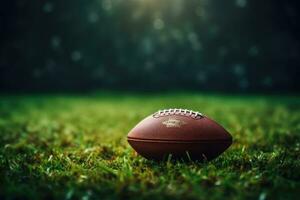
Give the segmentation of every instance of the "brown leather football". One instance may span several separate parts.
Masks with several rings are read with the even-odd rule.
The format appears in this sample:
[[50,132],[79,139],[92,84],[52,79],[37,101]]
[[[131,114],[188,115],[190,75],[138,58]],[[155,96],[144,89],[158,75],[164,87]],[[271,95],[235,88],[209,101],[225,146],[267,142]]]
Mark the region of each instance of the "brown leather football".
[[139,154],[148,159],[159,160],[163,160],[171,156],[171,158],[187,160],[211,160],[215,158],[225,151],[232,143],[232,136],[221,126],[219,124],[198,112],[184,109],[169,109],[165,110],[159,111],[149,116],[136,125],[129,133],[127,137],[129,143]]

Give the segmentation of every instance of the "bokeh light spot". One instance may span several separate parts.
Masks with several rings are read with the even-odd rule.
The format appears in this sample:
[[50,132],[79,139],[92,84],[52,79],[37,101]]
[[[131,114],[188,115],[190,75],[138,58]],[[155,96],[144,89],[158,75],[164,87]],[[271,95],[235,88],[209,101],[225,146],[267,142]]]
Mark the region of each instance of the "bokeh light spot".
[[72,61],[77,62],[81,60],[82,59],[82,55],[80,51],[75,50],[75,52],[74,50],[71,54],[71,57]]
[[232,67],[234,68],[232,69],[234,74],[238,76],[242,76],[245,75],[245,66],[242,64],[236,64]]
[[60,47],[61,43],[61,38],[58,36],[53,36],[51,39],[51,45],[53,49],[56,49]]
[[112,9],[112,1],[110,0],[103,0],[102,3],[102,7],[103,9],[108,11]]
[[164,21],[162,19],[158,18],[156,18],[153,23],[153,27],[158,30],[160,30],[164,28]]
[[236,0],[236,6],[243,8],[247,6],[247,0]]
[[91,23],[95,23],[99,20],[99,16],[96,12],[92,12],[88,14],[88,21]]
[[51,2],[46,2],[43,6],[43,11],[46,13],[51,13],[53,11],[54,7],[53,3]]
[[257,56],[259,54],[259,50],[257,46],[253,46],[249,48],[248,53],[250,56]]

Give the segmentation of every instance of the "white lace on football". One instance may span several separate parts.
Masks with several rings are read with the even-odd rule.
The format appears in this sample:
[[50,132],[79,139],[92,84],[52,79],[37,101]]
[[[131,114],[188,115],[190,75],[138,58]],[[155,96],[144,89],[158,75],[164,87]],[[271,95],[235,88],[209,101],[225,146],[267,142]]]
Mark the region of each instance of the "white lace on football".
[[174,108],[176,109],[170,109],[160,110],[157,112],[153,114],[153,117],[157,118],[159,117],[175,115],[179,115],[184,116],[191,117],[195,119],[199,119],[203,118],[203,114],[199,112],[185,109],[180,109]]

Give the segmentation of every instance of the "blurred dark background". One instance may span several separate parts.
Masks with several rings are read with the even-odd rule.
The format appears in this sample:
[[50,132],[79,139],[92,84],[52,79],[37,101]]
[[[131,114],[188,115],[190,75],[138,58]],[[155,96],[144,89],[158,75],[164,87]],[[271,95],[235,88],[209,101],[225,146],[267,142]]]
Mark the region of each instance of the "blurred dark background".
[[299,93],[300,46],[299,5],[298,1],[284,0],[227,0],[223,1],[213,0],[88,0],[43,0],[37,1],[15,0],[1,2],[0,11],[0,88],[2,92],[51,91],[87,91],[100,89],[150,91],[185,90],[235,92],[252,92]]

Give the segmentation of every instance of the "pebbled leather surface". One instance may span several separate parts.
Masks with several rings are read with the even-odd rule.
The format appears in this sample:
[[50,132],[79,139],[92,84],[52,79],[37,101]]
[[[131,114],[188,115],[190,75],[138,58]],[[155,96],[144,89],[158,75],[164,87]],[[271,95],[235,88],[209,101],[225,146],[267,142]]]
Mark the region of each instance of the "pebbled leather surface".
[[177,115],[155,118],[151,115],[146,118],[139,123],[129,132],[128,137],[130,139],[156,140],[186,141],[190,141],[221,140],[231,141],[232,139],[231,135],[221,126],[212,120],[206,117],[197,120],[187,116],[179,116]]
[[128,134],[127,139],[130,145],[141,155],[146,158],[156,160],[162,160],[171,155],[174,159],[195,160],[212,160],[224,152],[232,143],[232,136],[220,125],[206,116],[201,115],[201,118],[196,117],[196,118],[189,115],[163,113],[163,115],[150,115],[135,126]]

